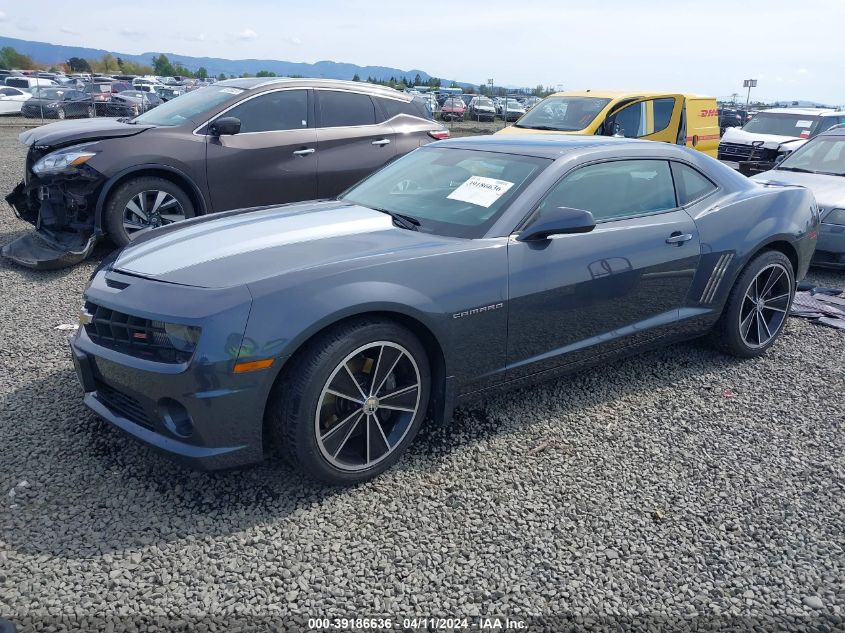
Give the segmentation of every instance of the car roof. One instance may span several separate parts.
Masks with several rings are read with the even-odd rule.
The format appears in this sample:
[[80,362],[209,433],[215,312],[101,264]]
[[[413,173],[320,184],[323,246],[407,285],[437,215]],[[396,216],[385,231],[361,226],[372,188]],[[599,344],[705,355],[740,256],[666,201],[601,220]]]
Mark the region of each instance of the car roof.
[[330,88],[352,90],[368,93],[372,95],[399,98],[408,101],[412,100],[412,95],[388,87],[362,82],[343,80],[304,78],[288,78],[284,77],[268,78],[253,77],[249,78],[232,79],[215,82],[214,86],[227,86],[240,88],[248,90],[273,86]]
[[831,108],[769,108],[771,109],[761,110],[757,113],[792,114],[811,116],[819,116],[835,114],[845,114],[845,113]]
[[603,136],[557,135],[533,134],[522,136],[492,135],[482,136],[462,137],[441,141],[431,144],[432,147],[439,147],[508,153],[543,158],[556,159],[567,153],[588,148],[614,144],[628,146],[643,146],[651,148],[662,146],[668,151],[676,146],[663,144],[658,144],[653,141]]
[[585,90],[565,91],[553,93],[551,96],[557,97],[564,96],[576,96],[602,98],[616,99],[621,98],[646,98],[666,95],[669,94],[680,94],[687,98],[702,99],[715,99],[715,97],[704,95],[689,93],[665,91],[659,91],[647,90],[643,91],[621,90],[596,90],[589,89]]

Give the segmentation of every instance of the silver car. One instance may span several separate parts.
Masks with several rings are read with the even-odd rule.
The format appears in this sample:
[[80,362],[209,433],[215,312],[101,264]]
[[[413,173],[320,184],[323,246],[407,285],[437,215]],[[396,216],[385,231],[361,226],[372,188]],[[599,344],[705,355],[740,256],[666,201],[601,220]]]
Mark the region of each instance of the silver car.
[[845,126],[840,125],[811,139],[801,147],[790,154],[770,171],[755,175],[752,179],[762,183],[800,185],[813,192],[819,205],[821,220],[816,251],[812,261],[812,265],[845,269]]

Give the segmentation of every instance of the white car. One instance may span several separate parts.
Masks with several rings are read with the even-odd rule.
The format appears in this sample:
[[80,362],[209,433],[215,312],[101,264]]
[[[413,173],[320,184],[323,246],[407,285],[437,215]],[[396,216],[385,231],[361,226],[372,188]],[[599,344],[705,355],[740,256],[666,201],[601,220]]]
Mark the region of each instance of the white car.
[[759,112],[741,128],[735,127],[727,129],[721,139],[718,150],[718,159],[737,169],[739,162],[750,160],[772,162],[803,145],[808,139],[838,124],[845,123],[845,112],[830,109],[812,108],[775,108]]
[[4,82],[6,86],[22,89],[28,91],[38,87],[57,86],[57,82],[50,79],[27,76],[10,76],[5,78]]
[[0,115],[19,114],[22,106],[28,99],[32,98],[32,94],[25,90],[9,86],[0,86]]

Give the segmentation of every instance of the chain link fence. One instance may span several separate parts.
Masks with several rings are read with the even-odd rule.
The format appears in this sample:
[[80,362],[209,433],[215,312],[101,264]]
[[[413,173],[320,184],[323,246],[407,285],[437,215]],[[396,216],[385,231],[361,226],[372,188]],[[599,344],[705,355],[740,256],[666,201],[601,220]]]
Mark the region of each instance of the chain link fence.
[[109,80],[102,80],[78,78],[66,80],[62,83],[54,83],[50,80],[32,77],[14,77],[6,80],[5,84],[0,83],[0,115],[0,124],[32,127],[59,120],[104,117],[135,117],[165,102],[200,86],[196,84],[186,85],[166,85],[144,78]]

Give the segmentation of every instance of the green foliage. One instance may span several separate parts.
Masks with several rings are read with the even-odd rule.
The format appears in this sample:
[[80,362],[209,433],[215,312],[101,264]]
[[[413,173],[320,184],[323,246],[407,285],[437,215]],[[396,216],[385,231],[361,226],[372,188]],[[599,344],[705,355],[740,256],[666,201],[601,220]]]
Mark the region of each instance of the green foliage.
[[92,71],[91,67],[88,61],[83,58],[75,57],[71,57],[67,62],[68,67],[70,72],[79,73],[91,73]]
[[226,75],[223,73],[219,73],[219,75],[217,76],[217,80],[222,81],[226,79]]
[[195,76],[199,79],[203,79],[203,80],[208,78],[208,72],[206,68],[201,66],[197,70],[195,74]]
[[360,82],[361,80],[360,76],[356,73],[355,73],[351,81]]
[[159,76],[171,76],[178,74],[166,55],[163,54],[153,57],[152,62],[155,74]]
[[262,70],[257,72],[255,76],[258,77],[275,77],[277,76],[275,72],[271,71]]
[[9,69],[19,69],[26,70],[35,69],[36,65],[31,57],[19,53],[12,47],[3,47],[0,51],[0,68]]

